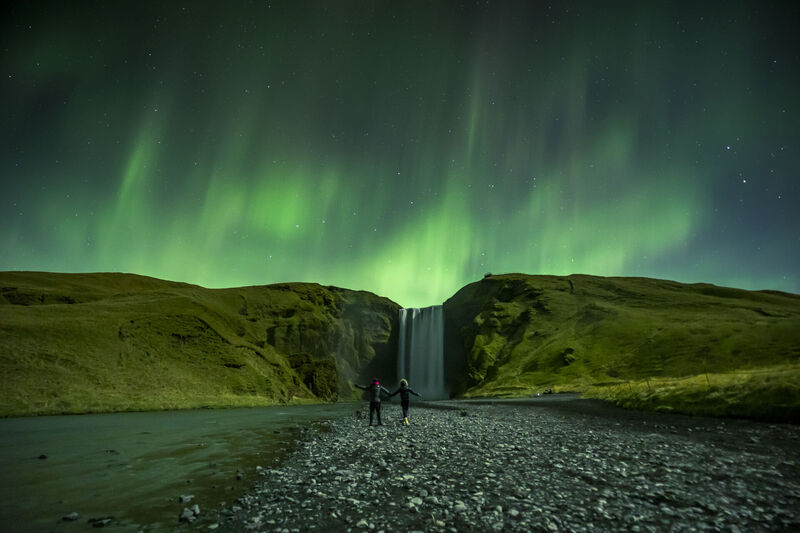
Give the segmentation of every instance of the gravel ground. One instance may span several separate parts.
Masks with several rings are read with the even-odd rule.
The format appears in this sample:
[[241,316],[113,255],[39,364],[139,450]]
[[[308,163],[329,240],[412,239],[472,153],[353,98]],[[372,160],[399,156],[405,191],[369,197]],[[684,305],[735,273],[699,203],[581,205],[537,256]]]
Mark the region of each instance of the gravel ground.
[[205,519],[201,527],[223,531],[502,531],[800,531],[800,426],[629,412],[613,408],[581,400],[547,408],[508,404],[439,404],[437,408],[411,407],[410,426],[401,426],[399,405],[384,405],[384,426],[367,428],[366,408],[361,414],[327,422],[320,432],[310,432],[288,459],[272,468],[260,469],[260,482],[233,505]]

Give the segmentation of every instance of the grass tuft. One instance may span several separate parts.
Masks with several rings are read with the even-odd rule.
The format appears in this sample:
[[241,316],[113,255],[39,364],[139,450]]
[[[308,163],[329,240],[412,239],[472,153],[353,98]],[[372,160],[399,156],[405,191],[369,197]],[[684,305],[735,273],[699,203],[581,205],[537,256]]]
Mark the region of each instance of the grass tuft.
[[795,364],[724,373],[702,374],[681,378],[654,378],[610,385],[590,386],[583,391],[585,397],[611,401],[621,407],[708,416],[740,417],[774,421],[800,423],[800,364]]

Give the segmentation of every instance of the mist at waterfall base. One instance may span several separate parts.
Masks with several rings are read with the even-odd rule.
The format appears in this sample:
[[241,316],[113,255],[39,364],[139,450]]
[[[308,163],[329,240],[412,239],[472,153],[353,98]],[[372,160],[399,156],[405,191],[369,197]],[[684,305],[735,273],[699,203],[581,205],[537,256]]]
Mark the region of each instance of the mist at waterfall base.
[[398,380],[405,378],[408,382],[410,388],[427,400],[443,399],[448,397],[444,376],[444,314],[442,304],[423,308],[405,308],[399,310],[398,373]]

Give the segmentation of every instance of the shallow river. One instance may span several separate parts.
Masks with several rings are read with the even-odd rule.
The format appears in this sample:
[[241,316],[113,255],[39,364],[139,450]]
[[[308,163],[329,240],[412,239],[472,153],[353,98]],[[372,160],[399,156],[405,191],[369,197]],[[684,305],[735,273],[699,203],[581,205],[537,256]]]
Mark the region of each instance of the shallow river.
[[[114,516],[108,527],[116,531],[173,530],[183,508],[198,504],[201,511],[217,508],[224,501],[233,502],[256,480],[256,467],[272,464],[293,445],[302,427],[355,410],[354,404],[323,405],[242,409],[157,412],[0,419],[0,531],[76,531],[93,530],[88,519]],[[178,502],[181,495],[194,495],[190,503]],[[62,520],[71,513],[79,513],[76,521]]]

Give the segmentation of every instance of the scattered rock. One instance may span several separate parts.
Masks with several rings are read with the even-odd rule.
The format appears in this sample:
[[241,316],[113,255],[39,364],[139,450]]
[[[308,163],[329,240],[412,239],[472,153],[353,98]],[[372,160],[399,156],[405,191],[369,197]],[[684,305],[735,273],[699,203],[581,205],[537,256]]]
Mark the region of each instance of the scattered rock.
[[196,516],[193,510],[185,507],[179,516],[179,522],[184,522],[191,523],[196,520]]
[[[800,426],[775,426],[753,443],[749,433],[738,434],[731,421],[721,430],[698,419],[680,419],[674,415],[637,414],[629,412],[601,416],[553,409],[455,403],[455,410],[412,407],[415,424],[410,432],[400,425],[399,405],[384,406],[385,432],[366,435],[363,421],[344,416],[319,433],[307,432],[295,451],[278,467],[266,469],[254,488],[215,520],[223,530],[304,531],[357,530],[394,531],[595,531],[732,530],[800,530]],[[759,446],[760,453],[750,453],[746,447]]]
[[63,521],[74,521],[78,520],[79,516],[80,515],[76,512],[71,512],[71,513],[63,517],[62,518]]
[[105,527],[111,523],[114,517],[112,515],[107,517],[95,518],[89,518],[87,522],[93,526],[91,527],[100,528]]
[[180,495],[179,498],[179,503],[187,503],[191,501],[194,497],[194,495]]

